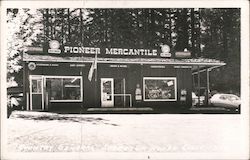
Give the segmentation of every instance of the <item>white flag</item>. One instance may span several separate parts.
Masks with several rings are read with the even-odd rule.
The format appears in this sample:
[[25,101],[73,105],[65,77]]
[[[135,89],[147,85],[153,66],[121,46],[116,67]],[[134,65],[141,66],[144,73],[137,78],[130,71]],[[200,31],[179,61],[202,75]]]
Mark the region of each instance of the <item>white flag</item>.
[[97,69],[97,55],[96,53],[95,58],[90,68],[88,76],[89,81],[91,81],[93,76],[94,70]]

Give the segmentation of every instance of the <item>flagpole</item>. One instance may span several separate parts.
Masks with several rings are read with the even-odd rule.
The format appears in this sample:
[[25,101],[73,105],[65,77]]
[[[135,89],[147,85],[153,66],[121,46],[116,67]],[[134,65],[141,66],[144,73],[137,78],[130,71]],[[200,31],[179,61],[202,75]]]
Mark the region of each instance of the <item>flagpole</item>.
[[97,107],[97,101],[98,103],[97,98],[97,92],[98,94],[97,89],[97,51],[95,54],[95,64],[96,62],[95,67],[95,80],[94,84],[95,90],[94,92],[95,96],[95,106],[93,107]]
[[97,64],[98,66],[97,59],[97,51],[95,54],[95,64],[96,62],[95,66],[96,64],[95,68],[96,66],[95,70],[96,68],[95,75],[95,82],[97,82],[97,67],[98,69]]

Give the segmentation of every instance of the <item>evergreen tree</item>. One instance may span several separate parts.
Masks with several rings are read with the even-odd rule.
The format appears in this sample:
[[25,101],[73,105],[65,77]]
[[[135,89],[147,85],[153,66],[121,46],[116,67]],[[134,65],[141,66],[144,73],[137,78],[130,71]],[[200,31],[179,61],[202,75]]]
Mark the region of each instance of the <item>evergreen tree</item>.
[[7,12],[7,25],[8,29],[7,36],[7,78],[8,86],[17,86],[17,85],[21,86],[22,84],[22,69],[21,58],[22,60],[21,54],[25,51],[25,47],[33,45],[36,41],[36,43],[40,41],[39,37],[38,35],[42,34],[43,26],[40,22],[41,22],[42,15],[41,15],[39,10],[23,9],[8,9]]

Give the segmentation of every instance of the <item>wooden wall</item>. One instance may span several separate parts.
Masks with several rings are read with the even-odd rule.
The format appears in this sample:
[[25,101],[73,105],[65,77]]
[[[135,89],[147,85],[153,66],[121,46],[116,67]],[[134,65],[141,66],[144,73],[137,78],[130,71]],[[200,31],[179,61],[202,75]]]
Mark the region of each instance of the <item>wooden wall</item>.
[[[126,93],[132,94],[133,106],[156,107],[177,107],[180,105],[192,106],[192,99],[191,95],[192,89],[192,76],[190,68],[176,68],[172,65],[165,65],[165,68],[151,68],[150,65],[132,64],[127,64],[127,68],[116,68],[110,67],[110,64],[98,64],[97,75],[96,82],[95,79],[95,73],[93,76],[92,81],[88,81],[88,74],[91,64],[89,63],[85,64],[85,67],[69,67],[69,63],[59,63],[59,66],[37,66],[35,70],[32,71],[28,69],[26,62],[24,68],[24,76],[23,80],[25,81],[24,90],[29,93],[29,83],[28,79],[29,75],[47,75],[70,76],[68,75],[80,76],[80,74],[83,78],[83,102],[79,103],[62,103],[64,104],[57,103],[53,103],[54,106],[59,105],[67,105],[71,106],[74,105],[81,106],[86,108],[91,107],[100,107],[101,103],[100,90],[100,78],[125,78],[126,82]],[[140,84],[143,93],[143,77],[177,77],[177,101],[173,101],[151,102],[150,101],[144,102],[143,101],[139,104],[135,103],[135,94],[136,84]],[[180,89],[187,89],[187,99],[185,103],[180,103]]]

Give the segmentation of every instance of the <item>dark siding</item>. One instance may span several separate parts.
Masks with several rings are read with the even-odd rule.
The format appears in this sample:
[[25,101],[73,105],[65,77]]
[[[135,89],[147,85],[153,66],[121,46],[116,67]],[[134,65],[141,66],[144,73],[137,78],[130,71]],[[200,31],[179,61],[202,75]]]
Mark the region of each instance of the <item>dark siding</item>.
[[177,74],[178,80],[177,78],[178,92],[176,93],[179,93],[177,97],[179,101],[180,99],[181,94],[180,96],[181,89],[186,89],[187,91],[187,99],[185,103],[179,102],[180,105],[186,105],[187,107],[191,107],[192,103],[192,73],[191,69],[183,69],[179,68],[178,70],[177,68]]
[[[140,105],[147,107],[163,107],[167,109],[169,107],[178,107],[179,104],[184,105],[191,106],[192,102],[191,94],[192,90],[192,78],[191,69],[184,69],[176,68],[172,65],[165,65],[165,68],[150,68],[150,65],[131,64],[127,64],[127,68],[114,68],[110,67],[110,64],[98,64],[97,75],[97,79],[95,82],[95,73],[93,76],[92,81],[88,81],[88,75],[91,64],[89,63],[85,64],[85,67],[70,67],[70,63],[59,63],[58,62],[59,66],[39,66],[33,71],[29,70],[26,63],[24,70],[24,79],[25,83],[24,87],[27,93],[29,90],[29,80],[28,78],[30,74],[35,75],[71,76],[70,75],[78,76],[83,75],[83,102],[73,103],[51,103],[50,107],[54,108],[61,107],[71,107],[75,106],[87,108],[90,107],[100,107],[101,103],[100,90],[100,78],[111,78],[120,79],[125,78],[126,82],[126,93],[132,95],[132,100],[134,108],[140,106],[135,101],[135,94],[136,84],[140,84],[143,93],[143,77],[177,77],[177,101],[172,101],[152,102],[148,101],[146,102],[142,101]],[[180,103],[180,94],[181,89],[187,89],[187,101],[184,103]]]

